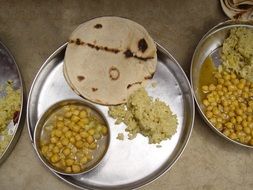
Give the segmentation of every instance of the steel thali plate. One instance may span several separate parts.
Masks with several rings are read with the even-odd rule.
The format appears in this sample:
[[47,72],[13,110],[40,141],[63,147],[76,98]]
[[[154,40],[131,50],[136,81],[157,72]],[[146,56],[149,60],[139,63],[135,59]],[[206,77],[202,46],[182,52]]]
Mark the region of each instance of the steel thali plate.
[[247,145],[231,139],[225,135],[214,126],[207,118],[204,113],[204,106],[201,100],[199,90],[199,81],[200,71],[205,59],[209,56],[217,67],[222,64],[221,57],[222,44],[229,34],[229,32],[232,28],[241,27],[245,27],[253,30],[253,21],[244,21],[228,20],[217,25],[208,31],[200,41],[196,49],[192,58],[191,67],[191,83],[193,90],[195,100],[200,114],[209,127],[213,130],[219,135],[225,139],[233,143],[249,148],[253,148],[253,146]]
[[[5,86],[8,81],[12,81],[14,90],[20,90],[20,110],[18,115],[15,115],[15,124],[13,120],[8,124],[7,129],[8,134],[12,136],[9,142],[4,150],[2,154],[0,154],[0,165],[7,158],[13,149],[18,140],[22,130],[22,126],[20,124],[22,112],[23,104],[23,91],[22,78],[20,72],[16,63],[13,57],[9,51],[4,45],[4,44],[0,42],[0,85],[1,87]],[[4,97],[6,95],[4,89],[0,89],[0,98]],[[0,136],[0,140],[1,142],[4,138],[1,134]]]
[[[116,126],[114,124],[115,120],[108,116],[108,107],[93,103],[105,116],[110,126],[111,135],[111,139],[107,154],[102,161],[100,165],[88,173],[77,176],[66,176],[55,173],[54,174],[66,182],[79,188],[84,189],[128,189],[137,188],[146,184],[156,179],[172,167],[172,166],[180,156],[186,145],[190,137],[193,125],[195,112],[193,96],[189,82],[186,76],[177,61],[163,48],[157,44],[158,52],[158,63],[156,72],[150,84],[146,88],[149,94],[155,98],[158,98],[166,103],[177,116],[179,122],[176,134],[169,140],[163,141],[160,148],[157,148],[156,145],[148,144],[148,139],[140,135],[132,140],[125,139],[123,142],[116,139],[118,133],[124,133],[125,125],[121,124]],[[27,122],[32,144],[34,143],[33,134],[36,123],[45,110],[56,102],[66,99],[82,99],[74,93],[68,85],[64,78],[63,71],[63,60],[67,44],[64,44],[48,58],[39,71],[34,81],[29,94],[27,109]],[[156,82],[156,88],[151,83]]]

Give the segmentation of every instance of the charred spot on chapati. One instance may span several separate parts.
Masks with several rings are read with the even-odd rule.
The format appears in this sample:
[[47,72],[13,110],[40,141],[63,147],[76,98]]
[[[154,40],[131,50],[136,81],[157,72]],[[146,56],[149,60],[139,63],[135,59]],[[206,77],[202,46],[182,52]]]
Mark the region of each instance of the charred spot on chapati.
[[98,88],[92,88],[93,93],[94,92],[98,90]]
[[153,59],[155,57],[141,57],[136,55],[132,56],[140,60],[145,61],[150,60],[148,59]]
[[148,59],[152,59],[155,57],[142,57],[135,55],[134,54],[131,50],[127,49],[124,53],[126,58],[134,57],[135,58],[143,61],[147,61]]
[[146,40],[143,38],[140,40],[139,39],[138,45],[138,49],[143,52],[145,52],[148,47]]
[[83,76],[77,76],[78,81],[80,82],[84,80],[86,78]]
[[117,80],[119,78],[120,74],[119,70],[115,67],[111,67],[109,70],[109,75],[112,81],[113,80]]
[[81,40],[78,38],[77,38],[75,43],[77,44],[75,45],[81,45]]
[[96,49],[97,51],[100,50],[101,50],[114,53],[116,54],[120,52],[120,50],[115,48],[111,48],[102,46],[94,45],[96,44],[96,40],[95,39],[94,44],[90,43],[86,43],[82,41],[78,38],[75,40],[69,40],[70,43],[75,43],[77,45],[87,45],[88,47]]
[[96,45],[89,43],[87,43],[88,46],[92,48],[95,48],[97,50],[102,50],[110,52],[117,54],[117,53],[121,51],[119,50],[114,48],[110,48]]
[[127,89],[128,89],[132,86],[138,84],[142,84],[142,82],[134,82],[136,83],[132,83],[127,85]]
[[131,50],[127,49],[124,53],[126,58],[133,57],[133,52],[132,54]]
[[102,24],[97,24],[93,27],[97,29],[98,29],[102,28]]
[[75,40],[71,39],[70,41],[69,39],[69,43],[75,43],[77,45],[83,45],[85,43],[83,42],[78,38]]

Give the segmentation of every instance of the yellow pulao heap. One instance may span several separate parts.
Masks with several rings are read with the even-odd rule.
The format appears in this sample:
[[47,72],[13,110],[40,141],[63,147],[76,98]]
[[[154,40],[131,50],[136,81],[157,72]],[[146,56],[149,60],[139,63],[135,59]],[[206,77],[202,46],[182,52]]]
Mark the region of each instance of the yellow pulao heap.
[[153,98],[148,96],[148,95],[144,88],[141,88],[129,97],[126,104],[121,105],[117,106],[109,106],[109,115],[115,119],[117,119],[116,124],[123,122],[125,123],[127,127],[126,129],[129,133],[129,139],[133,139],[139,133],[149,138],[149,143],[159,143],[164,140],[171,138],[175,134],[178,123],[176,115],[172,113],[169,107],[163,102],[157,99],[153,100]]
[[11,138],[11,135],[8,134],[7,127],[10,122],[13,118],[15,112],[18,111],[19,111],[20,107],[21,98],[20,97],[20,90],[14,90],[11,82],[8,82],[6,86],[0,88],[0,92],[1,91],[5,92],[6,95],[4,97],[0,98],[0,138],[1,136],[0,145],[0,156],[2,153],[8,145]]
[[231,70],[240,75],[241,77],[253,82],[253,30],[243,27],[237,27],[239,28],[234,28],[230,30],[230,34],[228,38],[226,38],[223,44],[221,57],[222,57],[223,62],[223,66],[227,69]]

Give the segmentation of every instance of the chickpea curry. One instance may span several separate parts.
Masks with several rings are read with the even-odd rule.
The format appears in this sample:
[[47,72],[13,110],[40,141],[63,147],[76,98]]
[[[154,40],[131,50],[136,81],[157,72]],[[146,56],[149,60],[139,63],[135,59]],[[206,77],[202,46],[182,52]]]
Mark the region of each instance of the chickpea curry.
[[43,127],[40,138],[40,150],[43,156],[54,166],[61,171],[68,173],[79,173],[85,170],[92,162],[97,162],[94,160],[101,158],[107,147],[99,142],[106,138],[108,134],[108,128],[105,124],[103,120],[91,109],[85,106],[81,105],[70,104],[61,107],[48,118]]
[[[227,70],[221,67],[219,69],[214,66],[210,57],[208,57],[203,64],[200,73],[200,84],[199,82],[200,90],[200,96],[202,103],[204,107],[204,111],[205,115],[212,124],[220,131],[225,135],[231,139],[239,142],[245,144],[253,146],[253,83],[241,77],[232,71]],[[201,78],[205,78],[209,80],[201,80]]]

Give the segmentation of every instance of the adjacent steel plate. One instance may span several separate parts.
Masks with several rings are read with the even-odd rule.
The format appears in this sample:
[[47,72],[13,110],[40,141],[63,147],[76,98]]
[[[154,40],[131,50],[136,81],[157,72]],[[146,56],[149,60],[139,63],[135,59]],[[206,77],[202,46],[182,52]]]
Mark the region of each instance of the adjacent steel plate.
[[[8,133],[13,135],[10,142],[6,148],[2,155],[0,153],[0,164],[6,159],[11,152],[19,138],[23,126],[20,125],[20,122],[23,105],[23,90],[21,74],[20,73],[17,64],[16,64],[14,59],[6,47],[0,42],[0,86],[4,85],[9,80],[13,81],[14,89],[19,89],[21,90],[21,94],[20,99],[21,99],[20,112],[18,120],[16,124],[14,124],[12,120],[7,127],[8,127]],[[2,90],[2,92],[0,92],[0,98],[6,95],[5,94]],[[0,137],[1,139],[1,134]]]
[[224,138],[236,144],[244,146],[249,148],[253,148],[253,146],[246,145],[239,142],[231,139],[226,136],[212,125],[207,118],[204,113],[204,107],[200,99],[199,94],[198,83],[199,85],[199,76],[201,67],[204,62],[205,59],[210,55],[211,58],[216,66],[219,66],[221,63],[220,53],[221,47],[224,41],[228,36],[229,32],[230,29],[236,27],[245,27],[253,29],[253,22],[251,21],[244,21],[246,22],[238,21],[227,21],[222,23],[221,23],[216,26],[209,31],[201,40],[198,45],[195,51],[192,59],[191,68],[191,82],[197,105],[200,113],[202,117],[208,125],[209,126],[217,133]]
[[[157,70],[152,81],[157,81],[157,85],[154,89],[150,83],[147,89],[149,95],[160,99],[168,104],[173,112],[177,114],[179,123],[177,133],[171,139],[161,143],[162,147],[158,148],[154,145],[148,144],[148,139],[140,135],[133,140],[128,140],[120,141],[116,139],[118,133],[122,132],[126,134],[124,131],[125,126],[123,124],[115,126],[114,120],[108,116],[108,107],[96,104],[92,104],[100,109],[107,119],[110,126],[111,136],[111,141],[106,155],[99,166],[86,174],[75,176],[66,176],[55,173],[61,179],[77,187],[85,189],[130,189],[142,186],[154,180],[170,168],[174,164],[181,154],[187,143],[191,133],[193,125],[195,111],[193,98],[189,82],[186,76],[177,61],[164,49],[158,45],[158,63]],[[34,128],[39,118],[48,107],[61,100],[72,98],[82,99],[75,94],[67,84],[63,75],[63,62],[66,45],[66,43],[49,57],[43,65],[37,75],[30,91],[27,108],[27,122],[31,140],[34,144],[33,136]]]

